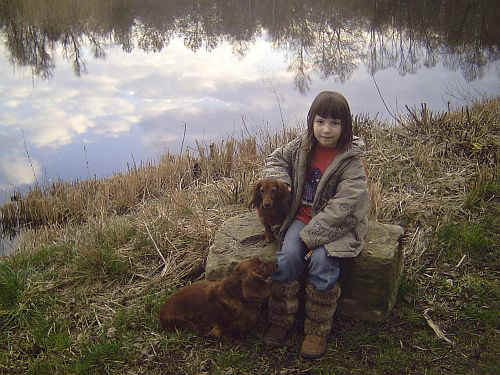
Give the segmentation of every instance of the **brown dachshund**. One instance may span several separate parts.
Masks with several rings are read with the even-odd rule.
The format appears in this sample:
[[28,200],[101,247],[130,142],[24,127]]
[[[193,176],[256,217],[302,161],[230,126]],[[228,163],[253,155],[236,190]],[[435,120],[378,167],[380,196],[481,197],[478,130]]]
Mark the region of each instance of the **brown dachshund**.
[[289,210],[291,198],[289,187],[286,183],[272,178],[258,180],[254,187],[252,200],[249,205],[249,208],[256,207],[259,218],[265,229],[264,235],[268,243],[274,241],[274,236],[272,232],[271,226],[276,225],[281,225]]
[[222,335],[235,337],[239,337],[247,332],[255,326],[259,316],[261,305],[269,296],[271,291],[271,275],[275,268],[275,262],[263,262],[256,258],[252,258],[243,261],[237,265],[230,275],[219,281],[202,280],[182,288],[170,297],[163,306],[160,312],[160,321],[162,328],[166,330],[181,329],[191,329],[203,335],[207,334],[218,337]]

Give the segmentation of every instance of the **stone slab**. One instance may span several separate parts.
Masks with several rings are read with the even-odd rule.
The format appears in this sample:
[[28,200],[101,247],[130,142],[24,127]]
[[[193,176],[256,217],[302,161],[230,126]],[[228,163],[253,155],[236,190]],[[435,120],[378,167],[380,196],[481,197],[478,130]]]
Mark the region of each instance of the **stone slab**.
[[[364,320],[377,321],[384,319],[389,313],[394,305],[403,268],[403,256],[399,240],[404,230],[399,226],[379,223],[375,221],[370,221],[365,247],[359,256],[355,258],[346,258],[341,261],[342,271],[340,280],[342,293],[338,308],[339,313],[347,316]],[[266,244],[263,234],[263,227],[257,217],[256,213],[252,211],[226,220],[216,234],[213,245],[209,249],[205,270],[205,277],[210,280],[217,280],[222,278],[230,272],[239,262],[250,257],[257,256],[264,260],[274,260],[278,247],[277,243]]]

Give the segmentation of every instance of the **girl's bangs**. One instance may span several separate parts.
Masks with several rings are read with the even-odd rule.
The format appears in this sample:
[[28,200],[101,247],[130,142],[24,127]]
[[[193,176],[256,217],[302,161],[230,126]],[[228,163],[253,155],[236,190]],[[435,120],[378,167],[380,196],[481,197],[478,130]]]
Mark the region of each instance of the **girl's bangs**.
[[331,97],[327,97],[319,101],[314,109],[314,113],[324,118],[340,119],[345,121],[346,113],[346,107],[344,103],[336,98]]

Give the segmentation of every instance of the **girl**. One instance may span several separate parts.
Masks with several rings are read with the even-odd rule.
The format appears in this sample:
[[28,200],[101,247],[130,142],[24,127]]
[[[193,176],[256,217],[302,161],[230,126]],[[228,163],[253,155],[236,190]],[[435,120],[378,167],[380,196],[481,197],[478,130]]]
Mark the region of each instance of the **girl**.
[[280,249],[277,254],[277,268],[273,275],[272,293],[269,302],[269,327],[263,340],[270,346],[282,346],[294,321],[298,306],[299,280],[305,272],[305,335],[300,354],[305,358],[320,358],[326,350],[327,337],[331,330],[332,320],[340,293],[338,281],[341,271],[338,258],[357,256],[361,252],[367,229],[369,205],[366,173],[360,158],[364,144],[352,135],[352,119],[348,103],[341,94],[324,90],[314,100],[307,115],[307,132],[275,151],[267,157],[263,174],[265,178],[276,178],[288,184],[293,196],[290,212],[280,229]]

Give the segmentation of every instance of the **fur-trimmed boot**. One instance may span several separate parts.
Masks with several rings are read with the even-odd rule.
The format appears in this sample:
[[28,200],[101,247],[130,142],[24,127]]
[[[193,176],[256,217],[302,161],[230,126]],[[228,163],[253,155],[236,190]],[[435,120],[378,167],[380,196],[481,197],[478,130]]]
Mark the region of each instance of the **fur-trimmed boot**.
[[332,327],[332,321],[337,305],[337,301],[341,292],[338,282],[332,289],[325,291],[318,291],[310,284],[306,284],[306,291],[304,331],[305,335],[301,350],[302,357],[309,359],[314,359],[323,356],[326,350],[327,339]]
[[295,315],[298,309],[298,297],[297,297],[300,285],[298,281],[295,281],[287,283],[281,283],[273,282],[271,289],[271,294],[268,305],[268,321],[270,325],[264,337],[264,343],[271,347],[277,347],[284,346],[287,335],[294,323],[295,319]]

